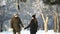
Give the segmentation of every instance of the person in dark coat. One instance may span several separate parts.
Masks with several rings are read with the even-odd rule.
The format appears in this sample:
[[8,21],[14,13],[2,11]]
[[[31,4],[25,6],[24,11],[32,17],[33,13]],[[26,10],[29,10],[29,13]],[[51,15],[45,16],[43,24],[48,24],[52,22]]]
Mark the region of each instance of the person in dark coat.
[[11,28],[13,29],[13,33],[16,34],[17,31],[18,33],[19,34],[20,34],[21,28],[21,26],[24,27],[19,17],[18,18],[18,14],[14,14],[14,16],[11,20]]
[[30,34],[36,34],[38,27],[38,23],[36,18],[34,14],[32,17],[32,19],[29,25],[25,28],[23,29],[26,29],[30,27]]

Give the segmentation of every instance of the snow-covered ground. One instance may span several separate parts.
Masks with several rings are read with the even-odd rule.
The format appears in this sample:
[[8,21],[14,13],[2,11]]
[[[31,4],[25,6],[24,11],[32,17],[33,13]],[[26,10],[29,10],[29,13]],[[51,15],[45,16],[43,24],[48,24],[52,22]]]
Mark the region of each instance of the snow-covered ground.
[[[42,30],[37,30],[39,31],[35,34],[60,34],[60,33],[56,33],[52,30],[48,30],[48,32],[46,32]],[[21,34],[30,34],[29,30],[23,30],[22,29]],[[0,32],[0,34],[13,34],[13,32],[7,31],[5,32]]]

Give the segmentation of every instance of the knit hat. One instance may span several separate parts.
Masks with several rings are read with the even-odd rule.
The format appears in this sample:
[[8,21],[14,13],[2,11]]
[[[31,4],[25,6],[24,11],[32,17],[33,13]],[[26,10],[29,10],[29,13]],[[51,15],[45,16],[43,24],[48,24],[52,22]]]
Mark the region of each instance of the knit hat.
[[37,15],[32,15],[32,17],[35,17]]

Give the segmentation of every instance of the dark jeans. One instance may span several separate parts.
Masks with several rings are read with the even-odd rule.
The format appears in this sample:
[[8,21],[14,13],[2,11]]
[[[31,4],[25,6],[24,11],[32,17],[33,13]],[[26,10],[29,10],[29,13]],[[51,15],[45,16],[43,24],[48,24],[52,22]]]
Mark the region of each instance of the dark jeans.
[[30,34],[36,34],[36,32],[30,32]]

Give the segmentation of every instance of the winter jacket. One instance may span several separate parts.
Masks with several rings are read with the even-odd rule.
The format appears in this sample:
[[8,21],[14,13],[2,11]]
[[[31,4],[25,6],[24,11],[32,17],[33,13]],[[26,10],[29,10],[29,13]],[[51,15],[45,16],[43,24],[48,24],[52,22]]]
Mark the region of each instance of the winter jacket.
[[23,28],[23,25],[19,17],[13,17],[11,20],[11,28],[13,28],[13,31],[16,32],[20,32],[21,30],[21,25]]
[[32,19],[30,23],[25,29],[29,28],[30,26],[30,32],[33,33],[33,32],[36,33],[38,28],[38,24],[37,19]]

